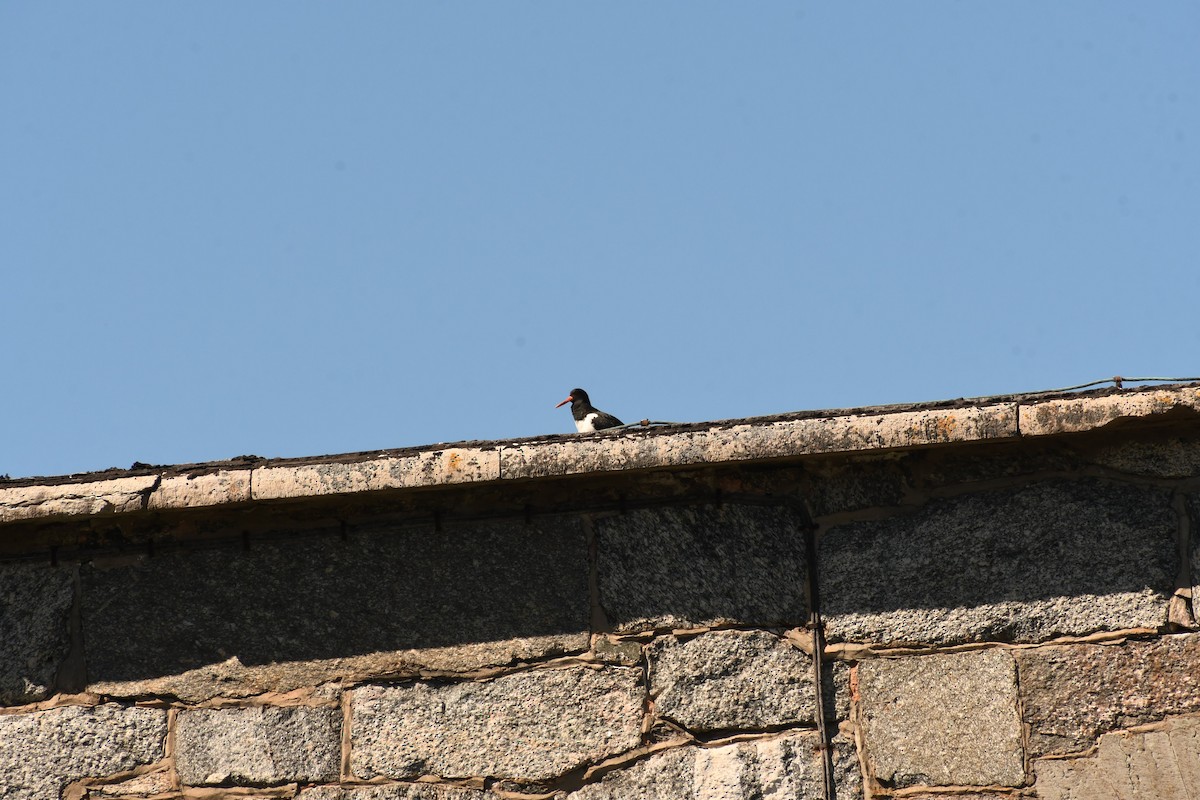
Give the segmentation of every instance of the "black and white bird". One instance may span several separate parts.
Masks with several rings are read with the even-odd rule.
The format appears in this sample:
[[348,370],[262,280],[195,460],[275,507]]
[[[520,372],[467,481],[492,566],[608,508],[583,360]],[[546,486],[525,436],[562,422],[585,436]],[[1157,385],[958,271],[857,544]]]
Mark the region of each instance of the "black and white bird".
[[580,388],[574,388],[566,399],[556,405],[556,409],[570,402],[572,413],[578,433],[586,433],[624,425],[621,421],[612,415],[599,410],[591,405],[587,392]]

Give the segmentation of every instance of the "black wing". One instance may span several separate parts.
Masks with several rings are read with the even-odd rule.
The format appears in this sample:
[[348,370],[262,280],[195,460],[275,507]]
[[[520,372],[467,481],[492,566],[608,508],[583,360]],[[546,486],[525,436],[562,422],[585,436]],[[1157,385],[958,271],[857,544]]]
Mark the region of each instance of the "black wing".
[[594,428],[598,430],[609,428],[622,426],[624,424],[617,418],[610,414],[596,410],[597,415],[593,422]]

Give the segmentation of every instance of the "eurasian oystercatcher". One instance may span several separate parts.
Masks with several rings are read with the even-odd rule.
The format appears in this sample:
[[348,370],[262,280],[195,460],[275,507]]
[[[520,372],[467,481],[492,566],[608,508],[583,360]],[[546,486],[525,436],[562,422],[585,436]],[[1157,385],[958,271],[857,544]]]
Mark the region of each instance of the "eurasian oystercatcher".
[[571,408],[577,431],[581,433],[586,433],[608,428],[622,426],[623,424],[619,419],[592,406],[587,392],[580,388],[574,388],[566,399],[556,405],[556,408],[571,402]]

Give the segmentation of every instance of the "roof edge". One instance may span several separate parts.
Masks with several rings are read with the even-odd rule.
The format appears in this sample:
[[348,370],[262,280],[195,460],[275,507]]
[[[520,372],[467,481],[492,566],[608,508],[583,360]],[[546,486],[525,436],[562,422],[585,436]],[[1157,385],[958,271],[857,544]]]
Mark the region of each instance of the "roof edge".
[[1200,412],[1200,382],[1150,388],[1116,389],[1025,399],[1017,396],[812,412],[647,428],[631,428],[585,435],[557,435],[520,439],[428,445],[423,447],[296,459],[265,460],[250,455],[229,461],[164,467],[136,465],[134,469],[85,475],[11,480],[0,485],[0,524],[33,519],[211,507],[232,504],[429,487],[800,457],[810,455],[898,450],[979,441],[1040,437],[1093,430],[1121,419],[1147,418],[1173,411]]

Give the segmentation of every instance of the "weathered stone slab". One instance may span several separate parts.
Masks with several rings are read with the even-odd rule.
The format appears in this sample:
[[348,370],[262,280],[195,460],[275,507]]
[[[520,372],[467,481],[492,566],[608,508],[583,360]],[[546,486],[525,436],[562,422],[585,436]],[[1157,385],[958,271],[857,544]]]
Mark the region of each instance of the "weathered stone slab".
[[[686,746],[659,752],[628,767],[607,773],[601,780],[568,795],[569,800],[776,800],[823,800],[825,796],[818,735],[813,732],[792,732],[775,737],[709,748]],[[861,776],[852,744],[839,737],[834,739],[835,777],[838,800],[860,800],[862,793]]]
[[650,687],[657,714],[693,731],[707,731],[741,729],[752,730],[787,724],[816,723],[816,709],[811,657],[787,642],[766,632],[723,631],[709,633],[684,641],[672,636],[660,638],[648,647]]
[[865,752],[875,777],[884,787],[897,788],[921,784],[936,786],[1019,786],[1025,780],[1020,722],[1017,709],[1017,675],[1013,658],[1003,650],[985,650],[965,653],[862,661],[858,666],[858,685]]
[[1151,417],[1166,413],[1200,409],[1200,390],[1193,387],[1150,389],[1103,396],[1086,396],[1022,403],[1020,410],[1020,436],[1038,436],[1083,431],[1101,427],[1120,418],[1131,417]]
[[[257,688],[284,691],[351,675],[412,674],[419,669],[468,669],[589,648],[588,542],[577,519],[542,516],[533,524],[501,522],[457,526],[441,534],[428,529],[352,529],[346,542],[338,535],[297,537],[294,541],[253,542],[248,553],[238,548],[163,554],[128,566],[83,568],[83,612],[89,672],[93,690],[114,694],[173,693],[194,701],[218,691],[241,697]],[[234,682],[207,682],[214,676]]]
[[215,472],[193,475],[166,476],[149,496],[148,508],[152,510],[192,508],[250,501],[251,470],[247,469],[237,470],[220,470]]
[[1167,491],[1103,482],[1056,480],[1014,489],[933,501],[915,514],[833,527],[823,533],[820,545],[823,614],[831,640],[944,644],[977,641],[1038,642],[1061,635],[1082,635],[1103,631],[1164,625],[1178,562],[1175,535],[1177,524]]
[[1101,736],[1095,756],[1075,759],[1040,759],[1035,761],[1036,787],[1040,800],[1194,800],[1200,791],[1200,718],[1180,718],[1168,721],[1154,730],[1105,734]]
[[1108,468],[1131,474],[1171,479],[1186,478],[1200,475],[1200,440],[1192,436],[1176,436],[1143,440],[1129,438],[1101,448],[1091,454],[1092,461]]
[[53,568],[44,565],[0,564],[0,704],[20,704],[32,702],[45,698],[53,682],[57,668],[69,650],[69,615],[73,599],[72,572],[64,568]]
[[1095,645],[1091,644],[1048,646],[1013,652],[1018,665],[1025,722],[1030,725],[1029,746],[1031,755],[1074,753],[1092,748],[1101,733],[1160,720],[1169,715],[1200,712],[1200,634],[1159,638],[1152,641],[1131,641],[1118,645]]
[[823,453],[878,450],[1017,436],[1016,404],[1005,403],[993,405],[865,413],[843,413],[811,418],[752,423],[715,423],[710,429],[648,434],[636,429],[622,434],[604,433],[581,439],[518,443],[502,448],[502,470],[504,479],[512,479],[775,458]]
[[499,449],[453,448],[424,451],[410,455],[390,457],[354,462],[335,462],[258,467],[252,471],[252,495],[255,500],[278,499],[354,493],[379,490],[497,480],[501,477]]
[[225,782],[259,784],[330,781],[338,778],[341,752],[341,710],[334,708],[252,706],[237,708],[183,710],[177,718],[175,755],[177,772],[183,785],[211,785]]
[[381,785],[335,786],[318,786],[301,790],[296,800],[497,800],[497,795],[487,791],[466,788],[425,783],[394,783]]
[[520,780],[544,780],[635,747],[639,744],[644,696],[638,669],[577,667],[564,669],[528,671],[481,682],[459,682],[437,685],[417,682],[392,686],[361,686],[352,694],[351,773],[362,779],[377,777],[412,778],[430,774],[446,777],[493,777]]
[[0,523],[32,518],[77,515],[96,515],[141,510],[147,495],[158,481],[158,476],[150,475],[77,483],[0,488]]
[[805,594],[806,564],[803,522],[788,508],[726,504],[718,507],[643,509],[597,520],[594,524],[598,541],[598,573],[600,602],[616,632],[693,627],[718,624],[800,625],[808,618]]
[[166,712],[158,709],[128,708],[112,704],[93,707],[72,706],[25,714],[0,715],[0,795],[7,800],[58,800],[62,788],[73,781],[91,777],[103,777],[153,763],[163,758],[167,728]]

